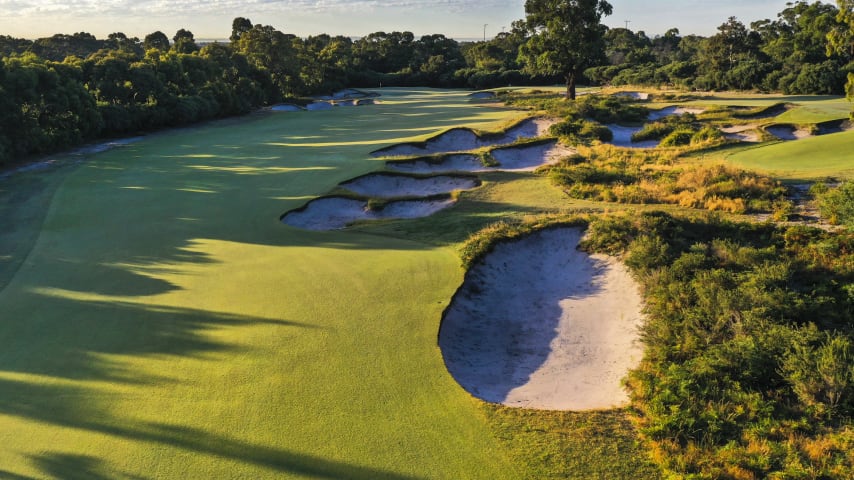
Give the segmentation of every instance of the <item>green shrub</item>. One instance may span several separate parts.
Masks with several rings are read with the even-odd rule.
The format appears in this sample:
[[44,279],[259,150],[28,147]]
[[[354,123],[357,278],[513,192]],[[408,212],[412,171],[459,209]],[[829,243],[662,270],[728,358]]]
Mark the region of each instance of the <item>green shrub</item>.
[[660,146],[665,147],[671,147],[690,145],[694,135],[694,131],[687,129],[680,129],[672,132],[662,139]]
[[652,456],[670,478],[854,478],[854,425],[854,339],[849,321],[854,311],[854,233],[831,233],[799,226],[781,230],[767,225],[728,222],[716,216],[704,219],[681,219],[659,212],[601,217],[592,221],[583,245],[585,249],[625,255],[625,260],[642,284],[646,306],[646,319],[641,331],[646,353],[639,367],[630,372],[626,381],[641,430],[652,445]]
[[850,229],[854,229],[854,182],[846,182],[837,188],[830,189],[819,195],[818,200],[820,211],[823,217],[827,218],[831,223],[842,225]]
[[637,132],[634,133],[631,138],[633,142],[638,142],[650,140],[659,140],[667,136],[674,130],[675,126],[664,122],[652,122],[644,124],[643,128]]

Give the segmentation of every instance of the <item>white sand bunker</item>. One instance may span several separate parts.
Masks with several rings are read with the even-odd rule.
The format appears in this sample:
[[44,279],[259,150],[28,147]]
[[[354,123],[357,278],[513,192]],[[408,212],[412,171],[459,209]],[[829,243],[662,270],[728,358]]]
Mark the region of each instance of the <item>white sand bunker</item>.
[[649,140],[637,142],[632,142],[632,135],[640,131],[644,127],[628,127],[615,124],[607,124],[606,126],[611,130],[613,137],[609,144],[620,147],[629,148],[655,148],[660,144],[660,140]]
[[650,98],[650,94],[645,92],[618,92],[613,95],[619,97],[626,97],[638,100],[647,100]]
[[564,145],[556,141],[545,142],[522,146],[517,146],[505,147],[496,149],[491,152],[493,157],[499,164],[498,169],[504,171],[531,171],[541,166],[557,163],[560,159],[575,153],[575,150]]
[[575,153],[574,149],[561,144],[555,140],[526,145],[505,147],[492,150],[492,156],[500,164],[496,166],[485,166],[478,156],[471,154],[454,154],[432,159],[422,159],[403,161],[390,161],[385,164],[390,171],[420,174],[429,174],[462,172],[477,173],[495,171],[531,171],[541,166],[556,163],[562,158]]
[[478,100],[487,100],[496,98],[495,92],[481,91],[483,92],[476,92],[468,95],[471,99]]
[[423,178],[392,174],[375,173],[363,176],[341,184],[342,187],[359,195],[376,198],[425,197],[451,192],[457,190],[470,190],[480,185],[480,181],[474,177],[436,176]]
[[759,126],[758,124],[749,124],[747,125],[736,125],[720,129],[726,139],[755,143],[761,141],[762,137],[758,130]]
[[543,118],[530,118],[512,127],[502,134],[479,137],[472,129],[462,128],[451,129],[424,142],[405,143],[378,150],[371,154],[376,157],[399,156],[419,156],[440,153],[462,152],[490,146],[509,144],[521,139],[535,138],[546,135],[550,127],[555,124],[558,120]]
[[629,399],[620,381],[640,361],[642,354],[638,331],[641,320],[641,298],[638,287],[622,264],[611,257],[587,254],[576,249],[583,232],[574,228],[561,228],[537,233],[519,241],[499,245],[480,263],[472,268],[445,314],[439,336],[439,342],[448,370],[467,391],[486,401],[525,408],[564,410],[604,409],[626,405]]
[[390,161],[386,163],[386,167],[392,171],[422,174],[465,172],[481,172],[493,170],[496,168],[486,167],[477,155],[467,154],[454,154],[427,160],[397,161]]
[[654,121],[670,116],[679,116],[689,114],[697,115],[705,112],[705,109],[670,106],[659,110],[651,111],[648,116],[648,119]]
[[451,198],[440,199],[406,200],[390,202],[381,209],[371,209],[365,201],[339,197],[326,197],[312,201],[303,208],[289,212],[282,217],[282,222],[288,225],[309,230],[317,230],[321,231],[342,229],[354,222],[391,219],[407,219],[425,217],[452,206],[454,202]]
[[813,136],[812,132],[806,129],[797,127],[790,125],[778,125],[765,128],[769,133],[782,140],[790,141],[793,140],[797,140]]

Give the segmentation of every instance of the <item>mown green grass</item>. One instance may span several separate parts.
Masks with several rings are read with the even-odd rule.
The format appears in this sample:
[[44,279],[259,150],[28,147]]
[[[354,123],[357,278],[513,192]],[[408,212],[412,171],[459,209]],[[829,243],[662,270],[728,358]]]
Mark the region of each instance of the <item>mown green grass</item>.
[[[0,476],[23,478],[522,478],[527,467],[515,464],[480,407],[446,372],[435,340],[440,316],[463,276],[456,251],[414,240],[356,232],[310,233],[281,225],[279,216],[345,180],[381,167],[367,152],[391,143],[419,139],[456,124],[488,129],[519,113],[474,107],[462,94],[385,90],[382,105],[324,112],[283,113],[154,136],[143,142],[92,158],[65,179],[53,196],[45,219],[15,224],[9,256],[21,265],[0,294],[0,445]],[[41,195],[21,202],[28,211],[38,211]],[[39,189],[19,184],[21,196]]]
[[763,172],[778,178],[788,180],[812,180],[828,178],[854,179],[854,160],[850,154],[854,149],[854,131],[840,133],[813,137],[795,141],[782,142],[741,150],[726,157],[729,162],[743,168]]

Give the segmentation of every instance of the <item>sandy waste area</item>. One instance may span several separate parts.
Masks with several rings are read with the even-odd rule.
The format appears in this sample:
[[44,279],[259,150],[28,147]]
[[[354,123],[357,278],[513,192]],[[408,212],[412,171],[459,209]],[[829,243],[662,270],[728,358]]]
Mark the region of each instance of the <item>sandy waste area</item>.
[[485,401],[518,407],[559,410],[607,409],[627,405],[628,397],[620,381],[641,360],[642,352],[638,331],[642,318],[642,306],[639,288],[623,265],[612,257],[587,254],[576,249],[583,232],[576,228],[560,228],[540,232],[518,241],[500,244],[467,274],[465,281],[448,308],[439,334],[439,342],[449,373],[471,394]]

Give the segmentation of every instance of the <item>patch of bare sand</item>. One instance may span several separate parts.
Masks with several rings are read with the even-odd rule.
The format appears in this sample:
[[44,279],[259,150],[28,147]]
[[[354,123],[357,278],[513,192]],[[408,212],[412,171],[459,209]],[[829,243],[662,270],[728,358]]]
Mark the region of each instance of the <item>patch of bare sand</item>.
[[444,175],[425,178],[411,177],[403,175],[398,175],[377,173],[363,176],[341,184],[341,187],[360,195],[377,198],[416,197],[427,197],[444,193],[449,193],[456,190],[469,190],[477,187],[480,183],[478,179],[470,177],[457,177]]
[[390,161],[386,163],[386,167],[391,171],[421,174],[446,173],[457,172],[481,172],[495,169],[484,166],[482,161],[476,155],[468,154],[453,154],[442,157],[436,161],[421,160],[399,161]]
[[778,125],[769,127],[766,129],[769,133],[782,140],[790,141],[793,140],[797,140],[814,136],[809,130],[789,125]]
[[557,141],[531,145],[515,146],[499,148],[492,151],[492,155],[499,164],[496,170],[509,171],[531,171],[543,165],[547,165],[556,163],[562,158],[575,153],[575,150],[562,144]]
[[646,92],[634,92],[628,91],[626,92],[618,92],[613,94],[614,96],[621,97],[626,97],[631,98],[637,100],[647,100],[650,98],[650,94]]
[[607,409],[626,405],[629,398],[621,385],[621,379],[640,361],[642,354],[638,331],[642,320],[639,288],[623,265],[612,257],[587,254],[576,249],[583,232],[576,228],[560,228],[540,232],[518,241],[499,245],[467,274],[465,281],[448,308],[440,331],[439,342],[449,372],[471,394],[486,401],[512,406],[538,409],[569,410]]
[[390,171],[423,174],[463,172],[474,173],[496,171],[531,171],[541,166],[555,163],[562,158],[575,153],[575,150],[562,144],[555,140],[531,145],[511,146],[499,148],[491,151],[493,157],[500,165],[491,167],[485,166],[478,156],[470,154],[454,154],[443,157],[435,161],[422,159],[407,161],[390,161],[385,164]]
[[671,107],[666,107],[659,110],[651,111],[649,114],[648,119],[654,121],[670,116],[679,116],[687,114],[692,114],[697,115],[705,112],[706,109],[685,107],[669,106]]
[[357,221],[366,221],[392,219],[405,219],[426,217],[453,205],[454,201],[450,199],[430,200],[405,200],[387,203],[383,209],[371,209],[365,201],[358,200],[341,197],[323,197],[309,203],[303,208],[289,212],[282,217],[282,222],[291,226],[304,229],[321,231],[342,229]]
[[756,143],[761,141],[762,137],[758,130],[759,126],[758,124],[748,124],[746,125],[737,125],[721,128],[721,131],[727,139]]
[[521,139],[537,138],[546,135],[550,127],[556,123],[557,119],[543,118],[530,118],[512,127],[502,134],[479,137],[472,129],[462,128],[454,128],[420,143],[405,143],[396,145],[373,152],[372,155],[376,157],[405,156],[421,156],[442,153],[464,152],[484,147],[509,144]]

